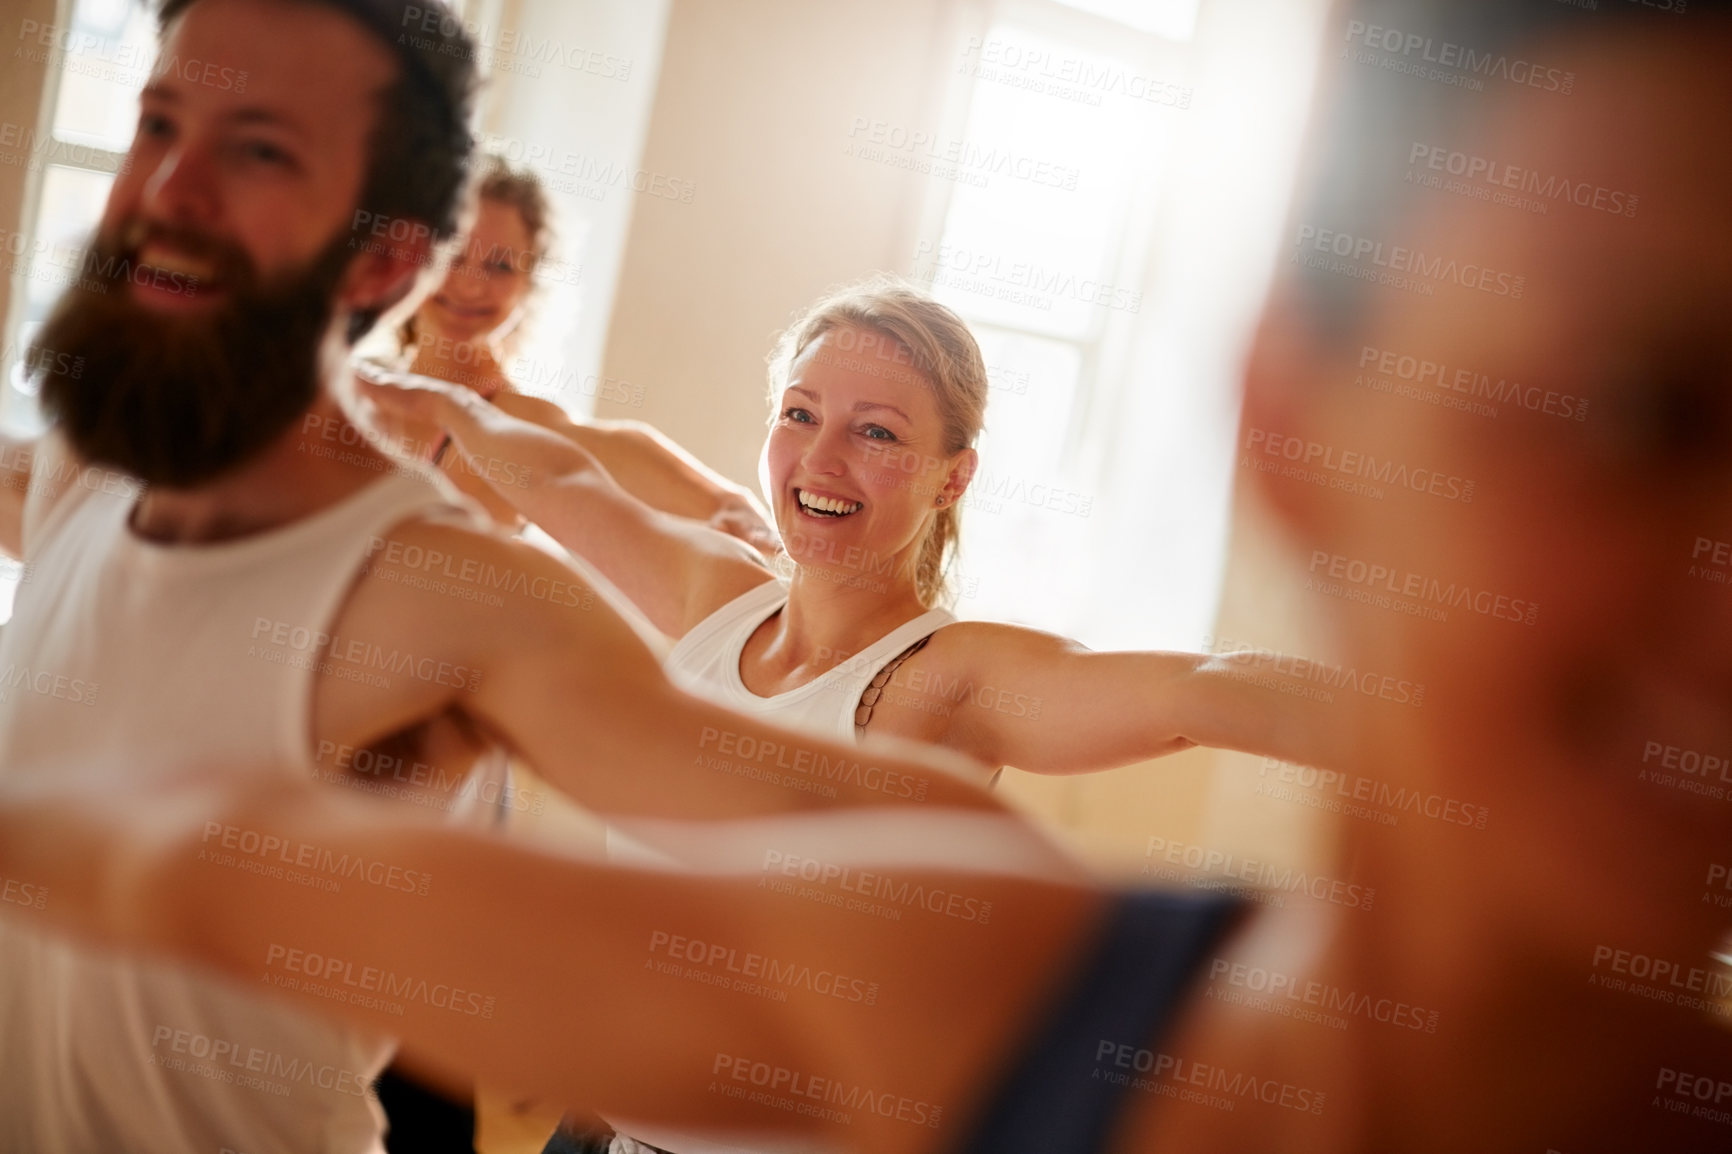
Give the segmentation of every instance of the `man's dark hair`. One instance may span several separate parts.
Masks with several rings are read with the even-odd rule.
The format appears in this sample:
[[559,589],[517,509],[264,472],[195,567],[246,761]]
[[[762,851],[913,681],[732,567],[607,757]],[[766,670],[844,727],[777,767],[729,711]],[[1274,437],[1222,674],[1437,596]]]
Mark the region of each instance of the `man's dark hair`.
[[[1400,245],[1398,230],[1411,204],[1429,194],[1408,182],[1411,148],[1421,143],[1453,148],[1470,145],[1488,114],[1514,93],[1567,100],[1574,91],[1622,83],[1620,75],[1572,76],[1559,67],[1557,47],[1572,41],[1621,42],[1651,34],[1725,37],[1732,29],[1732,0],[1591,0],[1577,5],[1564,0],[1343,0],[1335,5],[1325,31],[1326,70],[1311,123],[1309,154],[1294,197],[1285,243],[1291,245],[1302,226]],[[1288,265],[1287,270],[1305,318],[1320,338],[1336,342],[1355,332],[1374,290],[1363,279],[1334,270]],[[1520,157],[1505,157],[1503,163],[1520,164]]]
[[[475,46],[461,22],[441,0],[284,0],[288,2],[321,4],[353,18],[386,45],[399,63],[399,75],[381,96],[378,120],[371,135],[369,161],[357,209],[375,220],[402,220],[423,223],[439,241],[456,233],[474,138],[469,125],[478,83]],[[161,34],[199,0],[160,0],[157,23]],[[378,315],[357,315],[348,334],[352,343],[370,329]]]

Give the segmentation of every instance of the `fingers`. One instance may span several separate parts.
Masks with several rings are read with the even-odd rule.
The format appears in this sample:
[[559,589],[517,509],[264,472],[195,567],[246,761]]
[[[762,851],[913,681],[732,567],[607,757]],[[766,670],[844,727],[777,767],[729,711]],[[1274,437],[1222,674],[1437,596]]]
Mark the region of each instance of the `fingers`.
[[742,540],[767,559],[773,559],[781,550],[781,541],[775,531],[751,511],[731,508],[718,513],[712,520],[712,527]]
[[357,395],[363,401],[373,406],[377,411],[398,419],[437,422],[441,403],[447,398],[444,390],[426,378],[412,377],[396,374],[384,374],[371,378],[357,377]]
[[752,511],[746,510],[736,512],[730,517],[733,527],[731,531],[760,550],[778,551],[781,546],[780,538],[776,531]]
[[376,382],[384,381],[394,374],[377,363],[361,359],[351,361],[351,369],[358,383],[364,386]]
[[453,395],[463,391],[462,387],[437,378],[419,374],[394,371],[366,361],[355,361],[352,367],[359,390],[365,394],[388,398],[421,394]]

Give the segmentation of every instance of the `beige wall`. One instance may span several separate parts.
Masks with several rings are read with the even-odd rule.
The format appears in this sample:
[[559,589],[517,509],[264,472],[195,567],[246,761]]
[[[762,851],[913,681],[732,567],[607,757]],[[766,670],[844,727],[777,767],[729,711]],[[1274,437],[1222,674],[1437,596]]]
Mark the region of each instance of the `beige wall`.
[[674,0],[642,166],[696,184],[691,205],[642,197],[635,210],[605,349],[605,372],[644,388],[643,407],[598,406],[598,416],[646,419],[733,478],[754,485],[764,426],[764,359],[775,335],[798,309],[829,287],[879,269],[899,270],[911,252],[927,178],[845,155],[851,123],[858,115],[913,126],[934,121],[942,64],[933,59],[939,30],[963,7],[949,0],[893,0],[869,5],[789,0]]

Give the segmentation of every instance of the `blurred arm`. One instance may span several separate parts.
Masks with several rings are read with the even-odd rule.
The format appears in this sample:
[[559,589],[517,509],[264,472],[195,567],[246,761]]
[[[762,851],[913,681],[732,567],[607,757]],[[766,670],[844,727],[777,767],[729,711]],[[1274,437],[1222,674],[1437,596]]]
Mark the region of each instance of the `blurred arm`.
[[[321,739],[364,744],[446,710],[459,709],[513,749],[552,785],[599,813],[680,818],[756,816],[849,805],[1004,808],[982,787],[983,769],[943,750],[870,746],[777,728],[694,697],[674,687],[640,634],[568,565],[528,543],[507,540],[456,521],[398,525],[374,559],[378,579],[397,553],[438,559],[451,581],[493,594],[494,605],[447,595],[439,582],[359,581],[329,633],[336,638],[364,639],[371,652],[413,654],[423,659],[424,676],[394,678],[382,688],[335,676],[321,679],[313,718]],[[543,430],[535,430],[572,452],[582,451]]]
[[743,540],[768,557],[780,548],[766,510],[752,493],[715,472],[654,427],[638,421],[575,421],[555,403],[519,394],[500,393],[492,403],[503,412],[559,433],[586,450],[626,492],[658,511],[703,522]]
[[371,383],[363,387],[367,395],[412,420],[427,420],[447,430],[474,473],[488,480],[496,492],[565,547],[595,566],[665,634],[677,638],[721,603],[769,577],[758,556],[742,542],[681,515],[656,509],[626,489],[580,441],[505,412],[466,389],[416,377],[412,382]]
[[[391,804],[233,770],[176,786],[45,772],[0,787],[0,874],[47,887],[44,909],[0,906],[0,914],[123,949],[165,953],[212,967],[259,994],[299,1000],[310,1010],[401,1039],[420,1053],[511,1093],[680,1127],[738,1129],[826,1138],[853,1149],[922,1152],[949,1148],[1094,926],[1103,898],[1090,891],[992,876],[887,868],[882,877],[966,894],[993,904],[986,922],[914,910],[893,922],[764,888],[762,877],[714,878],[613,869],[445,827]],[[331,893],[200,859],[212,830],[236,829],[377,863],[427,883],[425,894],[349,882]],[[873,992],[870,1001],[793,987],[779,1001],[688,978],[694,956],[723,974],[723,952],[836,974]],[[826,1105],[830,1088],[856,1100],[849,1126],[750,1100],[760,1090],[785,1103],[796,1093]],[[894,1110],[859,1109],[859,1092],[888,1096]]]

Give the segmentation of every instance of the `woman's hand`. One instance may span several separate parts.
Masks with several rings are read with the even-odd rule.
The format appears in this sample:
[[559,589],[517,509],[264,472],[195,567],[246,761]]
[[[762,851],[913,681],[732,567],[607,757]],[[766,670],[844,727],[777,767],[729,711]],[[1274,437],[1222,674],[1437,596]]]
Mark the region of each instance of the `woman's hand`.
[[356,364],[357,396],[372,407],[381,427],[435,426],[443,430],[448,426],[452,412],[474,393],[464,387],[429,377],[384,371],[370,365]]
[[[677,501],[667,500],[672,490],[698,504],[713,499],[716,511],[707,518],[699,517],[708,527],[745,542],[765,559],[773,559],[781,552],[781,540],[762,507],[746,493],[723,490],[719,481],[693,462],[684,461],[648,435],[604,428],[585,428],[559,412],[557,422],[537,411],[534,416],[518,413],[517,418],[561,434],[595,456],[616,480],[640,482],[637,487],[655,489],[652,493],[637,492],[633,495],[664,511]],[[465,387],[422,375],[386,371],[372,365],[356,364],[357,394],[373,407],[371,415],[384,428],[437,428],[441,434],[459,434],[456,424],[469,425],[487,409],[504,410]]]
[[724,499],[718,511],[707,521],[709,527],[744,541],[767,560],[774,559],[782,550],[781,539],[757,505],[745,496]]

